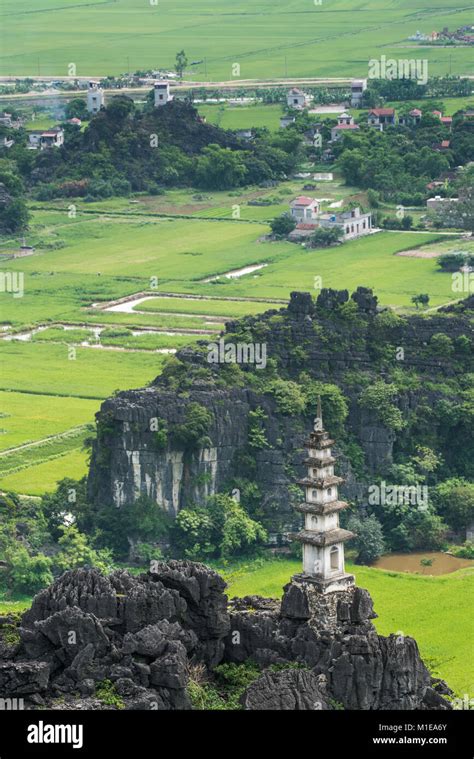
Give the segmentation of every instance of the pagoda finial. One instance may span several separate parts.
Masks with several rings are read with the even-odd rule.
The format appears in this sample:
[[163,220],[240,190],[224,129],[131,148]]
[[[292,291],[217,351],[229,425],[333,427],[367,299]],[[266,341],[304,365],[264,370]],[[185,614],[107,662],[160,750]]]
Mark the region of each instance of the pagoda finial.
[[321,397],[322,396],[318,395],[317,404],[317,411],[316,416],[314,420],[314,431],[319,432],[323,430],[322,410],[321,405]]

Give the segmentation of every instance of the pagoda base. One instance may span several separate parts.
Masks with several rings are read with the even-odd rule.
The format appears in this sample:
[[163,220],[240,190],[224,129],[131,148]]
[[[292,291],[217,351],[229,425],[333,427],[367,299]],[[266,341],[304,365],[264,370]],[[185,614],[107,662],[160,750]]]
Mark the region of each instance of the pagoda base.
[[344,573],[332,578],[325,578],[309,575],[302,573],[293,576],[292,581],[299,583],[309,583],[314,586],[320,593],[325,595],[334,592],[339,592],[347,590],[355,585],[355,579],[354,575],[348,573]]

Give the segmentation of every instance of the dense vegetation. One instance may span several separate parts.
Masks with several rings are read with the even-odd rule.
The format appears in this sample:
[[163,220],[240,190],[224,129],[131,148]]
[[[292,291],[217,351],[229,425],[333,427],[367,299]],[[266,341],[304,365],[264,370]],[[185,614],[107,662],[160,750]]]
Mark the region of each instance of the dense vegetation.
[[[344,136],[343,140],[333,148],[338,165],[348,184],[376,190],[383,199],[410,206],[423,204],[427,195],[427,184],[449,172],[455,167],[466,164],[474,159],[474,120],[464,120],[461,114],[453,118],[452,133],[435,117],[427,114],[423,116],[420,124],[412,127],[389,127],[382,132],[368,127]],[[449,148],[442,151],[433,150],[443,141],[449,141]],[[436,193],[444,195],[446,191],[442,189]]]
[[[185,101],[173,101],[164,108],[156,109],[150,104],[143,110],[136,109],[132,100],[124,96],[116,96],[111,99],[107,107],[94,117],[84,131],[75,125],[65,124],[65,145],[61,150],[31,151],[26,150],[26,133],[8,152],[4,167],[17,177],[17,185],[23,178],[35,198],[42,200],[58,197],[84,197],[91,200],[142,191],[157,195],[169,186],[193,186],[205,189],[226,189],[281,178],[294,167],[298,157],[298,136],[294,134],[271,135],[263,130],[250,145],[229,132],[204,122],[190,103]],[[68,114],[81,111],[76,99],[68,108]]]

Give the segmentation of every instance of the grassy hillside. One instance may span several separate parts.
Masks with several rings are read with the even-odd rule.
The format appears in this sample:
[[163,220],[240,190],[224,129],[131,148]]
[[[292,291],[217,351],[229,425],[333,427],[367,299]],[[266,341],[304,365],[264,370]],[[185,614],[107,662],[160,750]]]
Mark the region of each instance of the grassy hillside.
[[[472,693],[474,686],[474,664],[472,656],[473,610],[473,592],[474,570],[468,569],[437,577],[429,577],[412,574],[389,572],[362,566],[353,566],[346,563],[347,570],[355,573],[357,585],[368,589],[374,601],[374,607],[379,616],[374,622],[378,632],[384,635],[396,633],[412,636],[417,640],[421,654],[433,674],[443,677],[458,695]],[[281,597],[283,586],[288,582],[292,575],[301,571],[301,561],[278,560],[222,569],[229,584],[228,596],[241,596],[252,594],[273,597]]]
[[417,47],[406,39],[418,29],[426,33],[446,27],[452,29],[471,22],[470,10],[459,0],[333,0],[316,5],[310,0],[238,0],[230,5],[226,0],[205,0],[197,4],[191,0],[161,0],[155,4],[138,0],[42,0],[40,7],[26,0],[3,0],[3,27],[0,63],[0,74],[67,75],[69,64],[74,63],[78,76],[101,75],[154,68],[171,69],[177,52],[184,48],[190,60],[186,77],[201,80],[228,80],[235,76],[233,65],[239,63],[240,71],[235,78],[367,75],[367,60],[382,53],[389,57],[421,57],[429,59],[430,74],[469,73],[470,52],[468,48]]

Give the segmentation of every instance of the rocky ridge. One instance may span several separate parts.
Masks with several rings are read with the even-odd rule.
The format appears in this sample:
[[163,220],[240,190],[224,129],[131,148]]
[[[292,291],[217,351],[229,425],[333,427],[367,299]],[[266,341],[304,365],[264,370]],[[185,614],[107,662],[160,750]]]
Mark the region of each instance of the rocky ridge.
[[[447,709],[451,706],[442,696],[451,692],[443,682],[433,680],[422,661],[415,641],[409,637],[379,636],[370,620],[375,616],[369,592],[357,587],[322,597],[311,584],[296,577],[285,587],[282,602],[254,596],[228,602],[222,577],[203,565],[186,561],[171,561],[153,566],[154,571],[135,577],[121,570],[105,576],[95,569],[68,571],[34,598],[31,608],[21,618],[18,644],[0,646],[0,693],[3,699],[24,698],[26,708],[79,709],[115,708],[100,698],[100,690],[107,682],[120,701],[120,706],[128,709],[185,710],[193,708],[187,684],[197,664],[211,681],[213,668],[220,663],[255,662],[263,672],[242,695],[242,709],[266,709]],[[0,640],[3,628],[10,620],[0,620]]]

